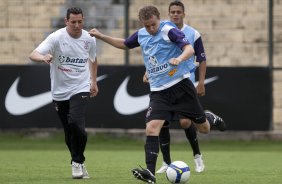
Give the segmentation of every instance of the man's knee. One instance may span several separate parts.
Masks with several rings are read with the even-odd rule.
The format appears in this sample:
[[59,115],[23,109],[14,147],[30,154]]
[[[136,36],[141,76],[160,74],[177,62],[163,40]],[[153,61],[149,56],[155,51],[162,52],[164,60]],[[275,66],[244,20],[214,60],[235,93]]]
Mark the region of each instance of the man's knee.
[[186,129],[190,127],[192,122],[190,119],[181,119],[180,122],[181,127],[184,129]]
[[147,135],[152,136],[159,136],[159,133],[163,125],[164,121],[158,120],[153,120],[149,122],[146,125],[146,135],[149,136]]

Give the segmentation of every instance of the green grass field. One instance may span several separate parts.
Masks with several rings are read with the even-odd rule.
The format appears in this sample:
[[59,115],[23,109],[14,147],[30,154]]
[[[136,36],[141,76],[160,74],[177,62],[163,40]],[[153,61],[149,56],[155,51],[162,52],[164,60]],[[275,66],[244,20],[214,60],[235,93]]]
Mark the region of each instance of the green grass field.
[[[130,184],[143,183],[136,180],[131,174],[130,170],[138,165],[145,166],[144,161],[143,142],[132,140],[128,138],[110,138],[101,135],[89,136],[87,148],[85,153],[86,159],[85,163],[91,178],[87,180],[75,180],[71,179],[70,157],[61,135],[50,138],[34,138],[30,136],[10,135],[0,135],[0,183],[7,184],[80,184],[84,183],[103,184]],[[200,174],[194,172],[194,166],[191,148],[185,143],[176,143],[172,145],[172,154],[173,160],[183,160],[190,166],[191,170],[190,184],[282,184],[282,146],[281,142],[261,141],[202,141],[200,144],[206,167],[205,171]],[[157,183],[164,184],[168,182],[162,173],[157,176]],[[161,166],[161,154],[160,154],[157,167]]]

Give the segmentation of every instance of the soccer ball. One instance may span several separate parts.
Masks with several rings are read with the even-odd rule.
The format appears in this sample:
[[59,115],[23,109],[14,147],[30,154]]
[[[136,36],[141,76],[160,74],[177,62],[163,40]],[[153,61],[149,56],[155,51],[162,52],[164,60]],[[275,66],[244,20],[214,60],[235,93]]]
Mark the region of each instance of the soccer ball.
[[168,167],[166,171],[166,176],[168,180],[169,181],[173,184],[183,184],[187,183],[190,177],[190,169],[188,165],[185,162],[181,161],[173,161]]

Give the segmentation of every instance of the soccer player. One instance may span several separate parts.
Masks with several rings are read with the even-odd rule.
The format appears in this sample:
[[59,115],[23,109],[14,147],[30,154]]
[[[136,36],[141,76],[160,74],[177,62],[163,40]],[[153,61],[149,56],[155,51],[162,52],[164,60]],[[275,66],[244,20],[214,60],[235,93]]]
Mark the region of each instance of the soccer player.
[[[196,87],[197,93],[200,97],[205,95],[205,88],[204,83],[206,71],[206,58],[204,48],[200,33],[196,29],[186,24],[185,25],[183,20],[185,16],[185,8],[183,3],[179,1],[174,1],[169,4],[168,14],[172,22],[175,23],[178,28],[179,29],[184,32],[185,36],[193,47],[195,51],[195,55],[188,59],[189,65],[190,75],[189,79],[195,84],[195,73],[196,67],[194,62],[196,57],[196,60],[199,64],[199,81]],[[205,166],[203,161],[198,142],[197,135],[197,130],[193,123],[190,127],[188,122],[182,122],[181,125],[185,132],[185,134],[190,144],[193,151],[194,160],[195,164],[195,171],[200,172],[204,171]],[[166,170],[171,162],[170,151],[170,140],[169,125],[169,121],[166,121],[160,132],[159,138],[161,151],[163,155],[163,163],[161,168],[156,173],[165,173]],[[220,125],[219,130],[223,131],[226,129],[225,125]],[[144,81],[146,83],[146,75]]]
[[139,180],[149,183],[156,183],[155,173],[156,163],[159,150],[159,133],[165,121],[171,119],[173,113],[177,113],[180,118],[180,123],[185,120],[191,124],[190,118],[194,123],[200,133],[207,133],[211,130],[209,125],[223,120],[211,112],[207,117],[200,103],[193,83],[188,79],[190,75],[187,59],[193,56],[194,52],[193,48],[185,37],[184,33],[176,27],[172,22],[166,21],[160,21],[160,14],[157,8],[153,6],[145,6],[139,10],[139,19],[144,27],[137,31],[127,39],[117,38],[103,34],[94,28],[89,33],[97,38],[118,48],[123,49],[141,47],[144,62],[150,86],[150,101],[146,116],[146,138],[145,149],[146,169],[140,168],[136,168],[132,170],[133,175]]
[[96,82],[97,72],[96,43],[95,38],[90,36],[87,31],[83,29],[83,13],[80,8],[74,7],[67,10],[65,21],[66,27],[60,29],[50,34],[30,55],[30,59],[39,62],[44,62],[50,65],[51,90],[53,99],[54,107],[57,112],[63,126],[65,137],[65,142],[70,152],[71,156],[72,176],[74,179],[89,178],[89,175],[84,164],[85,158],[84,153],[87,141],[87,134],[85,130],[85,119],[86,105],[90,98],[96,96],[98,92],[98,87]]

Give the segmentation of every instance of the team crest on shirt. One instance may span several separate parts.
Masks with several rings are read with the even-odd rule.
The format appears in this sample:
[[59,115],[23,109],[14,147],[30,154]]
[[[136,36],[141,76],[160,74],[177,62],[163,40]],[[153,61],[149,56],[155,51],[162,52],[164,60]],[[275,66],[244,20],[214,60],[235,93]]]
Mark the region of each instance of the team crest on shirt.
[[89,49],[90,42],[88,41],[84,41],[84,47],[85,49]]
[[154,67],[158,65],[158,62],[156,57],[154,56],[149,56],[149,65],[150,63],[151,67]]

